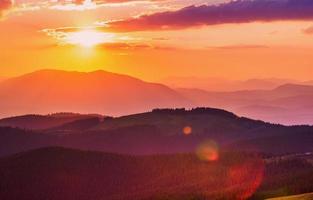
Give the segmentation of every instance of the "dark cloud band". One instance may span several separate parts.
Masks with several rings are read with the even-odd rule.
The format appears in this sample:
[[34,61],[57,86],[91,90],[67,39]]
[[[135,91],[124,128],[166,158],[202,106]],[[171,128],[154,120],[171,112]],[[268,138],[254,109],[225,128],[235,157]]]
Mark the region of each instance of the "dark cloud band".
[[137,18],[133,18],[129,19],[111,22],[106,25],[110,26],[105,28],[114,31],[135,31],[158,30],[179,29],[204,25],[213,25],[231,23],[247,23],[257,21],[264,21],[293,20],[313,20],[313,0],[239,0],[217,5],[190,6],[176,11],[162,12],[149,15],[143,15]]

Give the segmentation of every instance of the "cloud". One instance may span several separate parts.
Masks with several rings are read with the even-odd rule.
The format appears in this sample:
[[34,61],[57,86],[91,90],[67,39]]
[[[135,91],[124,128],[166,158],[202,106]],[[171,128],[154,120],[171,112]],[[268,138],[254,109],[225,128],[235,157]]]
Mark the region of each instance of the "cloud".
[[122,43],[105,43],[97,45],[97,49],[108,50],[143,50],[154,49],[155,47],[151,45],[147,44],[135,43],[124,43],[120,42]]
[[313,33],[313,26],[311,26],[307,28],[302,30],[303,33],[306,34],[312,35]]
[[16,8],[16,10],[21,11],[27,11],[37,9],[48,8],[57,10],[72,11],[78,11],[93,10],[99,8],[103,6],[109,6],[127,3],[138,2],[158,2],[167,1],[165,0],[112,0],[15,0]]
[[127,36],[120,35],[116,35],[111,33],[98,32],[93,29],[84,28],[68,27],[64,28],[52,29],[45,29],[41,31],[56,40],[56,45],[50,46],[51,47],[70,47],[81,46],[80,41],[75,41],[78,37],[80,33],[89,32],[92,34],[87,36],[93,36],[99,38],[99,43],[93,46],[99,50],[110,50],[114,51],[116,50],[121,51],[136,50],[140,50],[159,49],[168,48],[166,47],[162,47],[151,45],[153,44],[146,43],[139,38],[135,38]]
[[241,50],[248,49],[260,49],[269,48],[268,46],[264,45],[247,44],[238,44],[240,45],[235,45],[221,46],[209,47],[207,48],[212,49],[229,50],[238,50],[243,49]]
[[246,23],[258,21],[269,22],[283,20],[313,20],[313,0],[238,0],[237,1],[233,1],[216,5],[212,5],[190,6],[174,11],[161,12],[148,15],[143,15],[139,17],[116,21],[107,22],[107,27],[103,27],[103,29],[108,30],[125,32],[132,31],[166,30],[180,29],[197,26],[222,24],[231,23]]
[[2,16],[4,12],[10,9],[13,5],[13,0],[0,0],[0,17]]

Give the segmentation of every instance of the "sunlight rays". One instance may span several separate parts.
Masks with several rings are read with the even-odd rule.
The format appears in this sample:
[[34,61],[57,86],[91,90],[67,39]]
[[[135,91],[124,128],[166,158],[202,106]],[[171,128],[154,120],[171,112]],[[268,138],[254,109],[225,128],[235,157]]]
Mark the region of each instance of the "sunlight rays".
[[94,31],[95,30],[83,30],[78,32],[68,33],[64,38],[64,42],[68,44],[77,45],[83,47],[89,48],[92,47],[105,43],[112,42],[114,39],[114,35],[112,34]]

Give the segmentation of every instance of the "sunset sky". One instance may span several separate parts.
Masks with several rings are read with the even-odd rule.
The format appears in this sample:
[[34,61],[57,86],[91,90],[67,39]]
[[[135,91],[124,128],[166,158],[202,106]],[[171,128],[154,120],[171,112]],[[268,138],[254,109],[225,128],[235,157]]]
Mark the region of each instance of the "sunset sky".
[[14,76],[46,68],[83,71],[104,70],[126,74],[153,81],[170,76],[220,77],[231,79],[266,78],[289,78],[303,80],[313,79],[313,0],[263,0],[241,1],[211,0],[92,0],[0,0],[0,61],[0,76]]

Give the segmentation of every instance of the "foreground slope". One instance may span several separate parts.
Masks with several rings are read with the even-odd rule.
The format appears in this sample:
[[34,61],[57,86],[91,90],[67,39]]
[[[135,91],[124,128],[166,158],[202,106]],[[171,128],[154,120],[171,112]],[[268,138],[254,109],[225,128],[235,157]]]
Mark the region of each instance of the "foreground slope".
[[285,195],[299,194],[313,191],[312,183],[313,179],[313,165],[304,159],[268,158],[264,160],[259,155],[240,152],[220,152],[218,159],[214,160],[204,160],[192,153],[188,154],[137,156],[132,156],[68,149],[57,147],[49,147],[22,153],[0,159],[0,199],[15,200],[40,200],[44,199],[65,200],[157,200],[165,199],[176,200],[205,200],[210,199],[214,200],[231,199],[236,200],[253,199],[263,199]]
[[[263,162],[255,156],[226,154],[217,162],[205,162],[200,160],[193,154],[160,156],[144,156],[136,157],[94,152],[87,152],[53,147],[31,151],[6,158],[0,159],[0,199],[23,200],[29,199],[36,200],[48,199],[61,200],[98,200],[102,199],[109,200],[173,199],[171,200],[210,199],[245,199],[252,195],[260,183]],[[228,173],[236,173],[236,175],[228,176]]]
[[52,113],[61,111],[85,113],[102,113],[108,115],[118,115],[141,112],[158,107],[179,107],[188,106],[192,103],[173,90],[163,85],[159,84],[145,82],[132,77],[103,71],[97,71],[88,73],[51,70],[42,70],[36,72],[9,79],[0,83],[0,94],[1,102],[0,104],[1,116],[10,116],[23,113],[23,114],[34,113]]
[[312,200],[313,198],[313,193],[307,193],[305,194],[296,195],[286,196],[273,198],[267,199],[270,200]]

